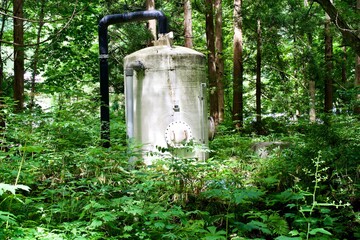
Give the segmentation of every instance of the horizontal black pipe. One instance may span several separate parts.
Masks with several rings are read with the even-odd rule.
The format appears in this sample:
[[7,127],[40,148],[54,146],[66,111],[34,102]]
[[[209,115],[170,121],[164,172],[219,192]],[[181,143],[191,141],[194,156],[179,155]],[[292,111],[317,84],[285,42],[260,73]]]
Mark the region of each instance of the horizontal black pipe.
[[103,147],[110,147],[110,123],[109,100],[109,83],[108,60],[108,26],[115,24],[130,22],[151,20],[152,19],[157,19],[159,27],[159,33],[164,34],[168,32],[167,25],[167,19],[164,14],[160,11],[156,10],[151,10],[147,11],[132,12],[128,13],[108,15],[103,17],[100,21],[98,26],[100,63],[100,84],[101,106],[100,112],[101,124],[101,138],[103,141]]

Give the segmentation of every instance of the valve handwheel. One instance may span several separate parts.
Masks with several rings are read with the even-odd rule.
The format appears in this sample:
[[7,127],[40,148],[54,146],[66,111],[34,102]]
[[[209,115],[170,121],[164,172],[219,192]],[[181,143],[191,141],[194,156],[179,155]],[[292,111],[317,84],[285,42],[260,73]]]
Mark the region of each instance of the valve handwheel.
[[190,127],[186,122],[182,121],[175,121],[170,123],[167,127],[165,131],[165,139],[167,143],[170,147],[179,148],[184,147],[184,144],[189,142],[192,138],[192,132]]

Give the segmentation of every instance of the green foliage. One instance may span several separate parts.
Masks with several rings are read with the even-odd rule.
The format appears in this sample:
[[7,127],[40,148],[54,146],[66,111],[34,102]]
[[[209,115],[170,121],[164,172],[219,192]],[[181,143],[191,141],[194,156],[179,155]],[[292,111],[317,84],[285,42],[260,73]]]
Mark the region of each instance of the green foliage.
[[[24,113],[15,115],[5,109],[4,115],[9,122],[3,134],[9,148],[7,152],[1,152],[1,181],[7,183],[15,180],[31,188],[31,192],[27,193],[22,185],[1,184],[2,198],[0,214],[2,223],[5,227],[1,234],[17,239],[135,239],[268,239],[342,239],[358,236],[360,229],[356,207],[358,184],[357,173],[358,123],[351,118],[334,118],[331,126],[299,124],[289,124],[288,135],[284,132],[278,135],[260,136],[241,136],[224,126],[210,146],[211,158],[206,161],[176,158],[160,160],[152,166],[129,166],[130,152],[126,150],[122,106],[112,111],[113,146],[108,149],[101,149],[98,131],[97,122],[97,116],[91,113],[97,106],[85,95],[76,101],[61,97],[62,105],[56,105],[51,112]],[[270,149],[267,158],[260,158],[250,147],[258,141],[277,141],[291,142],[287,149]]]
[[[336,114],[326,122],[308,123],[306,113],[296,121],[289,120],[296,111],[307,112],[309,104],[307,82],[312,77],[316,82],[318,91],[322,86],[323,66],[322,19],[324,15],[318,4],[306,9],[297,1],[244,1],[244,77],[245,127],[240,133],[233,129],[231,120],[232,24],[233,1],[223,1],[226,111],[226,124],[219,126],[216,138],[210,144],[210,158],[205,161],[177,158],[160,160],[151,166],[129,165],[129,159],[135,155],[141,161],[141,154],[127,150],[124,117],[124,97],[120,94],[112,97],[111,114],[111,133],[112,147],[108,149],[100,148],[99,127],[97,22],[103,15],[143,10],[145,1],[70,1],[44,1],[45,19],[41,40],[48,39],[40,46],[37,74],[41,74],[44,81],[36,84],[36,94],[46,94],[51,97],[51,108],[45,110],[38,106],[13,115],[13,103],[8,97],[11,93],[11,73],[8,66],[4,68],[0,115],[7,125],[0,129],[0,239],[256,239],[360,239],[359,188],[360,126],[357,118],[349,116],[355,103],[356,89],[353,85],[354,52],[349,49],[346,61],[348,82],[340,84],[341,72],[339,66],[334,70]],[[110,84],[116,94],[123,92],[122,67],[123,56],[149,45],[152,39],[144,24],[126,24],[109,28],[110,54]],[[255,28],[256,19],[262,20],[263,35],[262,56],[263,113],[269,113],[260,126],[254,125]],[[170,18],[170,27],[175,33],[175,43],[182,46],[182,4],[178,1],[159,1],[156,6]],[[196,50],[206,53],[204,18],[201,1],[196,0],[193,10],[194,45]],[[261,158],[251,149],[254,143],[278,141],[289,143],[285,149],[278,147],[270,149],[266,158]],[[26,18],[37,19],[40,14],[40,1],[25,1]],[[347,1],[341,1],[336,5],[350,23],[355,23],[356,17]],[[334,35],[334,63],[337,67],[343,60],[343,52],[337,47],[342,45],[339,35]],[[38,21],[26,23],[26,42],[37,38]],[[34,61],[34,46],[27,46],[27,67]],[[12,41],[12,29],[5,25],[3,37],[5,41]],[[322,92],[317,91],[317,110],[321,109]],[[1,56],[8,58],[7,48],[2,44]],[[26,81],[25,88],[30,91],[30,83]],[[280,113],[281,117],[274,117],[273,113]]]

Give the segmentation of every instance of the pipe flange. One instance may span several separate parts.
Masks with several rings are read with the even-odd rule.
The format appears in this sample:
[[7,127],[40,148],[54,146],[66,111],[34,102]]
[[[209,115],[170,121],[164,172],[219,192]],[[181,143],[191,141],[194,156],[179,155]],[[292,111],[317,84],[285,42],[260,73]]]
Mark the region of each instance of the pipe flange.
[[183,121],[172,121],[167,127],[165,131],[165,139],[169,147],[177,148],[181,148],[185,146],[185,144],[190,142],[193,139],[191,127],[185,122]]

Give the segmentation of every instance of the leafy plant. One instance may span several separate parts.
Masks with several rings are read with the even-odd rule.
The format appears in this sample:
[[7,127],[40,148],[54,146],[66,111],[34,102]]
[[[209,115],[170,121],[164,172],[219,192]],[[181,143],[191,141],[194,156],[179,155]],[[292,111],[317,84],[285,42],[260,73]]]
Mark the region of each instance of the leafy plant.
[[[303,197],[304,203],[299,205],[293,204],[287,204],[291,208],[296,206],[301,214],[302,218],[295,220],[299,223],[305,223],[306,225],[305,234],[299,233],[300,236],[308,239],[313,236],[320,234],[331,236],[333,234],[327,230],[323,227],[320,227],[319,224],[322,220],[321,217],[315,217],[314,215],[318,210],[321,214],[331,212],[326,208],[331,207],[335,207],[336,209],[340,207],[349,207],[351,203],[343,203],[340,199],[339,203],[334,202],[336,201],[329,202],[329,198],[327,202],[323,202],[319,201],[319,191],[321,188],[321,183],[327,180],[328,176],[326,172],[329,167],[323,166],[325,162],[321,156],[321,152],[319,152],[319,155],[312,161],[315,168],[313,172],[307,169],[305,169],[306,174],[313,177],[313,182],[314,184],[312,192],[302,190],[297,184],[295,187]],[[328,216],[323,220],[326,221],[326,219],[331,222],[331,226],[335,223],[335,219]]]

